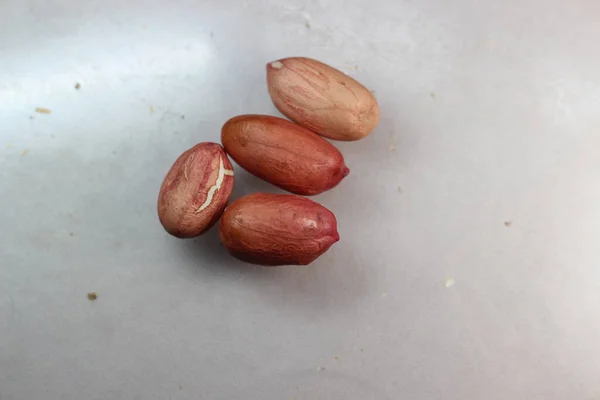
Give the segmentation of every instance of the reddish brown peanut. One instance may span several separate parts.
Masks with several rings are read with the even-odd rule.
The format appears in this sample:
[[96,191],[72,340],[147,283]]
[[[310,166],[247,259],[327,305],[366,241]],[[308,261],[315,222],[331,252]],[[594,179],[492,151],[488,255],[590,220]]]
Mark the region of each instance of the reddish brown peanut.
[[267,77],[268,89],[273,102],[282,113],[295,122],[321,135],[334,140],[352,141],[361,139],[368,135],[376,126],[379,120],[379,108],[376,100],[369,90],[353,79],[340,71],[318,61],[307,58],[296,57],[283,59],[267,64]]
[[205,142],[197,145],[183,153],[175,162],[167,174],[160,189],[158,204],[158,213],[160,221],[167,232],[174,236],[181,238],[188,238],[197,236],[205,232],[218,220],[226,206],[233,189],[234,179],[232,166],[222,147],[216,143]]
[[349,172],[342,155],[333,145],[313,132],[286,120],[276,117],[260,115],[242,115],[231,119],[223,125],[221,139],[225,150],[238,164],[251,173],[281,188],[296,194],[305,195],[314,195],[330,189],[338,184]]
[[226,208],[220,223],[220,239],[231,254],[243,261],[266,266],[289,265],[307,265],[324,253],[339,239],[336,219],[333,213],[321,205],[306,198],[294,195],[283,195],[255,193],[243,197],[235,201]]

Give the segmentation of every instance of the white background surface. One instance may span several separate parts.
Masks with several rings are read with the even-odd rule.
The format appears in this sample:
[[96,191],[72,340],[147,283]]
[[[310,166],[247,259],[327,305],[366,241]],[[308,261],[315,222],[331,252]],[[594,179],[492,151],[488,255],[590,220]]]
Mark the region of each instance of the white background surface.
[[[600,113],[600,3],[594,0],[420,1],[80,1],[2,0],[0,4],[0,400],[66,399],[262,399],[592,400],[600,398],[600,246]],[[238,113],[276,113],[266,92],[264,63],[293,54],[314,57],[349,73],[375,92],[381,107],[381,126],[364,142],[338,143],[352,172],[338,188],[315,198],[337,214],[342,240],[311,267],[267,269],[245,265],[230,258],[219,245],[216,230],[197,240],[181,241],[169,237],[158,224],[155,208],[158,189],[167,170],[179,154],[199,141],[218,141],[222,122]],[[277,191],[236,167],[235,197],[255,191]],[[51,109],[51,115],[35,113],[36,106]],[[87,292],[98,292],[96,302],[87,301]]]

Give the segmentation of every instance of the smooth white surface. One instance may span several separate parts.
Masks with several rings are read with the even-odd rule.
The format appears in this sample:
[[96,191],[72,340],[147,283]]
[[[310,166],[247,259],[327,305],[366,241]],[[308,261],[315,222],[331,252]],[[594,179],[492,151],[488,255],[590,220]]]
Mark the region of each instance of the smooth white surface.
[[[600,2],[592,0],[422,1],[79,1],[5,0],[0,3],[0,396],[1,400],[66,399],[255,399],[592,400],[600,397],[600,184],[600,23]],[[310,268],[265,269],[243,265],[225,254],[214,231],[195,241],[179,241],[168,236],[157,221],[155,206],[159,185],[176,156],[199,141],[219,141],[220,127],[229,117],[242,113],[276,113],[266,92],[264,64],[293,54],[314,57],[349,73],[375,92],[381,106],[381,125],[361,143],[338,143],[352,172],[338,188],[315,198],[337,213],[342,240]],[[275,190],[236,167],[235,197],[258,190]],[[87,301],[87,292],[98,292],[96,302]],[[49,115],[34,112],[37,106],[52,110]]]

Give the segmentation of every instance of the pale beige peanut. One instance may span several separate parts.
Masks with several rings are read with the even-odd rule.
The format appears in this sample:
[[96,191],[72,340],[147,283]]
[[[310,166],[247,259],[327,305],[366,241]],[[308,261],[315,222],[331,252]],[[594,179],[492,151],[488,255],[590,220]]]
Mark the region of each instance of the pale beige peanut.
[[377,102],[372,93],[357,81],[338,70],[318,61],[309,58],[295,57],[282,59],[267,64],[267,77],[268,89],[273,102],[282,113],[295,122],[321,135],[331,139],[348,141],[359,140],[370,134],[379,122],[379,108]]

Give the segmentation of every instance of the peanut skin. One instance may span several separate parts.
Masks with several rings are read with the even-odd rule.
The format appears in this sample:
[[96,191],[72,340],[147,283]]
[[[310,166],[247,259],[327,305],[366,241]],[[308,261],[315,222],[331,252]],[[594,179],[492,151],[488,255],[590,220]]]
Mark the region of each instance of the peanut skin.
[[234,180],[232,166],[222,147],[216,143],[205,142],[197,145],[183,153],[175,162],[167,174],[160,189],[158,201],[158,214],[160,221],[167,232],[176,237],[183,238],[195,237],[203,233],[216,223],[226,206],[233,189]]
[[226,151],[238,164],[251,173],[285,190],[302,195],[315,195],[335,187],[349,172],[341,153],[331,143],[307,129],[281,118],[262,115],[243,115],[229,119],[222,128],[221,140]]
[[318,61],[309,58],[296,57],[283,59],[267,64],[267,81],[269,93],[275,106],[285,115],[296,123],[332,140],[352,141],[361,139],[368,135],[376,126],[379,120],[379,108],[376,100],[369,90],[353,79],[340,71]]
[[226,208],[220,223],[220,237],[223,244],[234,257],[246,262],[267,266],[290,265],[308,265],[329,249],[339,238],[336,219],[333,213],[321,205],[306,198],[294,195],[280,195],[260,193],[255,193],[243,197],[235,201]]

